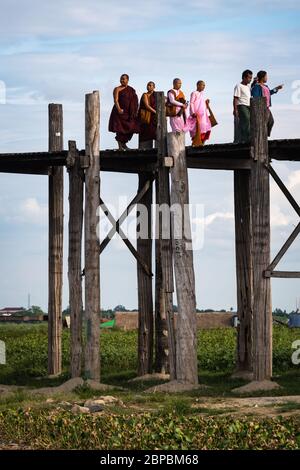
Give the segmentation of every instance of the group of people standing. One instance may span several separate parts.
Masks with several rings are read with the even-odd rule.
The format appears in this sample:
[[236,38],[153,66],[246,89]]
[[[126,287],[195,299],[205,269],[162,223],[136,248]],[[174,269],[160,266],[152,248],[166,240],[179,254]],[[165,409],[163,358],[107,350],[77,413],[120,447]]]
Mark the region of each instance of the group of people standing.
[[233,106],[233,111],[235,122],[235,132],[234,141],[237,143],[248,143],[250,140],[250,103],[251,97],[265,97],[268,111],[267,118],[267,128],[268,136],[270,136],[274,123],[274,119],[271,110],[271,96],[283,88],[283,84],[271,89],[267,86],[268,76],[267,71],[259,71],[253,80],[253,72],[247,68],[242,74],[242,81],[236,85],[234,89]]
[[[118,144],[120,150],[128,150],[127,144],[135,134],[139,134],[139,143],[141,147],[146,143],[151,145],[156,139],[156,131],[157,123],[156,116],[155,83],[151,80],[147,85],[147,90],[142,96],[139,102],[136,92],[129,84],[129,77],[126,73],[120,77],[120,85],[113,90],[114,103],[109,122],[109,131],[115,133]],[[173,132],[189,132],[192,140],[192,146],[197,147],[202,146],[210,138],[211,130],[217,123],[210,106],[210,101],[204,96],[205,82],[200,79],[196,85],[196,90],[192,92],[189,103],[181,89],[182,81],[177,77],[173,81],[173,87],[168,91],[166,99],[166,114],[170,120],[170,125]],[[254,79],[252,71],[248,69],[242,73],[242,81],[234,87],[233,110],[235,125],[235,131],[234,142],[239,143],[248,143],[250,139],[250,103],[251,97],[265,97],[268,111],[267,124],[268,137],[270,136],[274,121],[271,111],[271,96],[283,88],[282,84],[270,90],[267,84],[268,76],[266,71],[259,71]]]
[[[123,74],[120,79],[120,85],[115,88],[113,93],[114,103],[109,122],[109,131],[116,133],[116,138],[120,150],[128,150],[127,144],[135,133],[139,134],[139,143],[151,142],[156,139],[156,105],[154,93],[155,91],[155,83],[151,80],[147,85],[147,92],[144,92],[139,103],[137,94],[133,88],[128,85],[129,77],[127,74]],[[170,119],[170,125],[173,132],[190,132],[193,146],[202,146],[209,139],[212,126],[216,125],[217,123],[209,105],[209,100],[205,99],[204,95],[205,83],[201,79],[197,83],[197,89],[191,94],[190,103],[186,100],[184,93],[181,89],[182,83],[178,77],[173,80],[173,88],[168,91],[166,99],[166,114]]]

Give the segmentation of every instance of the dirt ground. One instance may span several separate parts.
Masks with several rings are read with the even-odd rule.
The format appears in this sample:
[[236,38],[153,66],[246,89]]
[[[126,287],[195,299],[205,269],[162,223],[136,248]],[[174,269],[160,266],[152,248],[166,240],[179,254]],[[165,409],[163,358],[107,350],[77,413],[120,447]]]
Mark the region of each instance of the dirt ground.
[[207,410],[208,414],[213,414],[218,411],[224,415],[228,414],[240,417],[248,415],[272,417],[282,415],[286,416],[295,415],[300,415],[300,396],[263,397],[231,398],[212,398],[210,397],[204,400],[202,396],[196,403],[191,406],[194,408],[198,408],[202,411]]

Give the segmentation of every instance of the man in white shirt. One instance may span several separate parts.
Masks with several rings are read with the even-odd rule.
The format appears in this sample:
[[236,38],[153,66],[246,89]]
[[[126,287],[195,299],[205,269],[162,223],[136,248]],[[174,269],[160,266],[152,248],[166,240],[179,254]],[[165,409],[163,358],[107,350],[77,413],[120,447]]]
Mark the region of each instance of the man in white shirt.
[[187,132],[189,129],[187,122],[186,111],[188,105],[186,101],[185,96],[181,90],[182,82],[178,77],[173,80],[173,89],[169,90],[167,96],[167,114],[170,118],[170,124],[173,132]]
[[235,133],[234,142],[239,143],[248,143],[250,140],[250,105],[251,93],[250,84],[252,80],[253,74],[251,70],[245,70],[242,75],[242,82],[237,84],[234,89],[233,108],[233,112],[235,120]]

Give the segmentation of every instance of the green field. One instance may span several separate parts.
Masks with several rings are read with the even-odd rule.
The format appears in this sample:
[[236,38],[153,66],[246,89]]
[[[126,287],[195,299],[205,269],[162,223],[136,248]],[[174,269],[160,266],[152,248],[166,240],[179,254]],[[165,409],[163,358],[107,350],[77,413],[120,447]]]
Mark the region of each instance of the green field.
[[[198,334],[199,381],[208,387],[175,395],[159,393],[153,394],[145,392],[147,388],[160,382],[129,382],[136,376],[137,358],[137,333],[113,330],[100,330],[101,382],[124,387],[108,393],[121,400],[122,406],[110,407],[100,415],[73,415],[67,405],[60,405],[66,401],[71,405],[75,403],[82,405],[86,399],[105,395],[83,386],[68,395],[55,397],[51,403],[38,394],[33,396],[24,388],[17,390],[9,396],[0,398],[0,447],[12,441],[29,448],[49,448],[156,449],[242,449],[246,448],[265,449],[277,448],[300,449],[300,403],[285,403],[280,407],[271,409],[264,405],[264,414],[256,415],[253,410],[243,407],[238,410],[231,407],[230,402],[235,396],[231,389],[244,384],[243,380],[230,378],[235,365],[236,330],[232,329],[205,330]],[[0,384],[27,386],[34,390],[46,385],[56,385],[69,379],[69,330],[63,330],[63,375],[54,379],[47,378],[47,325],[1,325],[0,327],[0,339],[6,342],[7,365],[0,365]],[[273,356],[275,380],[281,385],[282,389],[265,393],[257,392],[255,396],[279,396],[298,395],[300,388],[300,367],[291,363],[292,342],[300,338],[300,331],[275,325]],[[221,409],[219,404],[223,399],[225,404]]]
[[[0,329],[0,339],[6,342],[7,364],[0,367],[0,383],[25,385],[32,382],[31,378],[47,376],[47,324],[33,325],[17,325],[1,324]],[[236,331],[232,328],[226,329],[217,329],[201,331],[198,336],[198,350],[199,372],[217,372],[230,373],[234,369],[235,361]],[[111,330],[101,331],[101,364],[102,374],[107,375],[129,372],[134,373],[137,367],[137,333],[133,331],[126,332],[113,329]],[[293,341],[300,339],[300,330],[287,328],[275,325],[273,337],[273,365],[275,374],[289,370],[299,370],[298,366],[293,366],[291,359]],[[63,365],[64,373],[68,374],[70,358],[69,337],[69,330],[63,330],[62,346],[63,352]]]

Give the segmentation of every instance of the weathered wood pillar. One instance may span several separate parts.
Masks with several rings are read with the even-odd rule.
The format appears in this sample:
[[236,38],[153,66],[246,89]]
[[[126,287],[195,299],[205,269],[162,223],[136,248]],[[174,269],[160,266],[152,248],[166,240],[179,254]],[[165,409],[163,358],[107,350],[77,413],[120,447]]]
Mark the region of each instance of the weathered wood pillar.
[[172,229],[174,265],[178,306],[178,311],[176,325],[176,374],[178,382],[198,385],[197,348],[197,324],[196,313],[195,280],[194,272],[192,242],[189,208],[189,195],[188,176],[186,163],[185,142],[185,137],[184,133],[168,133],[168,155],[173,158],[174,163],[171,169],[171,181]]
[[270,203],[269,174],[265,164],[268,163],[268,147],[267,128],[268,112],[265,98],[251,99],[251,148],[253,160],[252,159],[251,180],[251,191],[252,240],[253,272],[253,360],[254,380],[261,381],[270,379],[272,374],[272,322],[271,299],[271,291],[270,278],[264,277],[264,272],[270,264]]
[[83,196],[84,174],[80,164],[80,157],[76,147],[76,142],[69,140],[69,152],[67,161],[67,165],[69,174],[69,246],[68,269],[69,291],[70,318],[71,320],[70,328],[71,338],[71,377],[80,377],[82,370],[82,312],[83,308],[82,301],[82,286],[81,269],[83,216]]
[[253,306],[253,272],[251,242],[251,214],[250,171],[246,170],[234,170],[234,197],[235,219],[235,238],[236,260],[237,307],[237,312],[239,323],[237,330],[238,334],[237,345],[237,369],[236,374],[248,373],[253,371],[252,351],[253,313],[252,304]]
[[[156,372],[165,373],[170,373],[170,379],[173,380],[176,376],[175,343],[173,301],[173,293],[174,289],[173,280],[173,271],[172,246],[170,228],[170,193],[169,168],[166,164],[167,148],[167,126],[165,110],[165,98],[163,92],[156,92],[157,132],[157,137],[156,141],[157,145],[159,166],[156,181],[156,236],[155,247],[156,251],[155,258],[156,267],[155,292],[155,368]],[[163,214],[164,210],[163,205],[167,210],[167,216]],[[165,236],[169,230],[169,238]]]
[[[152,276],[147,274],[139,262],[137,262],[138,298],[139,325],[138,334],[138,375],[141,376],[152,372],[153,360],[153,304],[152,281]],[[151,184],[149,189],[139,202],[138,207],[141,205],[144,206],[138,217],[137,230],[137,251],[140,257],[149,268],[150,272],[152,271],[152,200],[153,186]],[[139,180],[138,193],[142,189],[150,176],[141,172],[138,176]]]
[[[63,273],[63,199],[64,171],[63,167],[51,167],[49,177],[49,237],[48,294],[48,371],[49,375],[57,375],[61,373],[62,369],[62,349],[61,345],[62,327],[62,295]],[[49,114],[49,152],[58,152],[63,150],[63,112],[62,105],[58,104],[49,104],[48,110]]]
[[86,95],[85,108],[85,138],[86,146],[85,150],[86,154],[89,158],[89,166],[85,171],[85,211],[84,215],[85,231],[85,306],[86,332],[85,359],[85,376],[89,379],[100,380],[100,353],[99,349],[100,341],[100,257],[99,242],[97,232],[97,228],[100,204],[100,155],[99,151],[100,147],[99,141],[100,107],[99,92],[95,91]]

